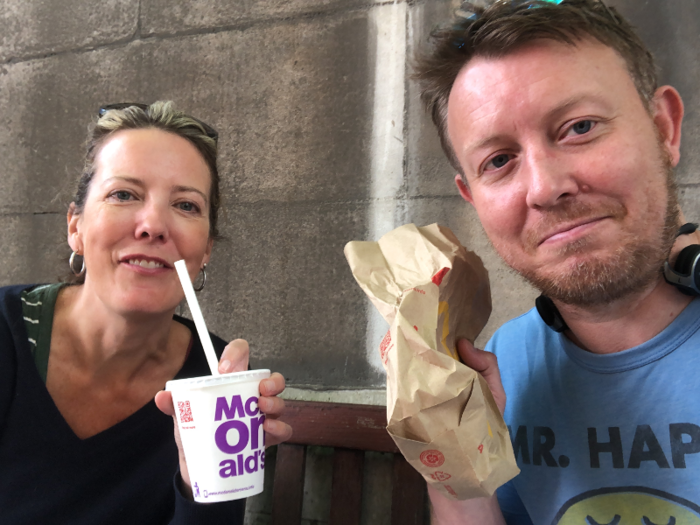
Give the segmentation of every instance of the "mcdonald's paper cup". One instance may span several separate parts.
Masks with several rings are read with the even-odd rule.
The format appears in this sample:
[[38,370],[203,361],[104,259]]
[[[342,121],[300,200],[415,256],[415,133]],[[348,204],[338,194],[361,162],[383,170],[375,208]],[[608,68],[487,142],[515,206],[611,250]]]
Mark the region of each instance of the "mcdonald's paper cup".
[[259,385],[261,380],[270,377],[270,370],[254,370],[227,374],[169,381],[165,389],[171,392],[195,501],[205,503],[241,499],[263,492],[265,452],[263,424],[265,417],[258,408]]

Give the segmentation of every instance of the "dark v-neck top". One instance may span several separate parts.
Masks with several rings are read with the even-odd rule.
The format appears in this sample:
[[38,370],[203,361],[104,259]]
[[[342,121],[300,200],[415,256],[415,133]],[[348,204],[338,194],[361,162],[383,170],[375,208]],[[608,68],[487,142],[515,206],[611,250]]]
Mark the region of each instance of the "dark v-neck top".
[[[186,500],[179,492],[178,455],[174,440],[172,419],[160,412],[152,401],[121,422],[90,438],[79,439],[63,418],[49,394],[34,362],[22,316],[20,293],[29,286],[0,287],[0,523],[9,525],[96,524],[145,524],[243,524],[245,500],[211,504],[200,504]],[[193,322],[176,316],[194,334],[191,350],[176,379],[210,374]],[[219,356],[225,345],[224,341],[212,334],[213,344]]]

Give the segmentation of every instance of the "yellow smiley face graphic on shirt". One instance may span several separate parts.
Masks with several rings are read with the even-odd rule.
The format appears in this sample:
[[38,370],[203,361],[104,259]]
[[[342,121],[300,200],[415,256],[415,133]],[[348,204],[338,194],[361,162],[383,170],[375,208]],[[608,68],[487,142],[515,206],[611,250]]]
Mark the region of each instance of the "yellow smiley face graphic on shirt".
[[700,507],[694,503],[658,490],[641,487],[626,487],[595,490],[575,497],[564,505],[553,522],[553,525],[700,525]]

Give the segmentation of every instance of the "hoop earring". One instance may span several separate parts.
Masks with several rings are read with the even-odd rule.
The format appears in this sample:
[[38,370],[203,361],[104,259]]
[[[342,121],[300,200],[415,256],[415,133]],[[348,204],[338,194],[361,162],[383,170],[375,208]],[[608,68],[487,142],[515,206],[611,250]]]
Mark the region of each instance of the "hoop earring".
[[77,252],[73,251],[72,252],[69,259],[69,265],[70,269],[74,275],[78,277],[82,276],[85,272],[85,261],[83,256],[81,271],[77,272],[75,271],[74,266],[74,262],[76,254],[76,253]]
[[207,280],[206,267],[206,262],[201,269],[200,272],[202,276],[202,281],[200,285],[196,287],[194,287],[195,292],[198,292],[204,289]]

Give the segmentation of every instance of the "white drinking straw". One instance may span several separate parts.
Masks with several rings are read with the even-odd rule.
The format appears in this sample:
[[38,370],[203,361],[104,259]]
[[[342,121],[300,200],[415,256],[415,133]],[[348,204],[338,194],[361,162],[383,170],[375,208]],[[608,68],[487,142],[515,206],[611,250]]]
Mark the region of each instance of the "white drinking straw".
[[211,370],[212,375],[216,376],[220,375],[218,371],[218,361],[197,299],[184,260],[179,260],[174,263],[176,269],[187,300],[188,305],[193,317],[205,354],[208,364]]

